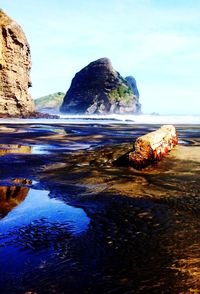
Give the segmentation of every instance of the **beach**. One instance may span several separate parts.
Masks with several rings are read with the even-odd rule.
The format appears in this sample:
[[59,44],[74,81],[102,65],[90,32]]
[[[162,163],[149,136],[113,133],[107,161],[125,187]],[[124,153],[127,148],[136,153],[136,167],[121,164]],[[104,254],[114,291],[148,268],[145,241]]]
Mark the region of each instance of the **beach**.
[[94,118],[90,120],[83,119],[65,120],[23,120],[1,121],[0,130],[0,200],[1,204],[0,235],[0,293],[12,293],[198,293],[200,286],[200,238],[199,234],[200,212],[200,129],[198,118],[192,123],[184,123],[180,120],[175,124],[180,142],[165,158],[140,170],[125,166],[114,166],[113,161],[132,149],[135,138],[160,128],[159,117],[148,123],[133,122],[129,118],[125,121]]

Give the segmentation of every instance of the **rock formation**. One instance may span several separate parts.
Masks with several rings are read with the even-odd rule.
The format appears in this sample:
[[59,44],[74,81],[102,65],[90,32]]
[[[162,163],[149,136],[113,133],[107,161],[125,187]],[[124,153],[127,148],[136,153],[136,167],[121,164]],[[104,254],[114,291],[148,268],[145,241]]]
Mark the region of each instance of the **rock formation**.
[[139,101],[139,93],[136,82],[135,78],[132,76],[127,76],[125,79],[133,92],[136,98],[135,102],[136,104],[136,106],[138,110],[138,112],[141,112],[141,105]]
[[32,99],[29,93],[27,88],[31,86],[30,76],[31,62],[30,53],[30,49],[26,38],[20,26],[10,18],[0,9],[0,116],[27,116],[33,112],[34,112],[34,104]]
[[72,81],[71,85],[64,98],[63,104],[60,108],[61,112],[70,113],[84,113],[93,114],[116,113],[136,113],[140,112],[141,107],[138,101],[139,97],[137,94],[139,92],[133,92],[127,81],[113,68],[111,63],[109,59],[105,58],[101,58],[91,63],[76,74]]

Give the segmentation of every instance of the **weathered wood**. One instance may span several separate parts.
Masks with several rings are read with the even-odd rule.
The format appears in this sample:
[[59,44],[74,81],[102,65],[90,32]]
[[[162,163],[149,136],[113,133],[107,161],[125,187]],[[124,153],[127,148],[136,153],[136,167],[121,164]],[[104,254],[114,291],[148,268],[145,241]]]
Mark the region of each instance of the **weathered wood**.
[[127,154],[128,158],[127,158],[130,165],[134,166],[136,168],[142,168],[148,165],[157,160],[159,160],[167,154],[173,147],[177,145],[178,141],[178,139],[175,127],[172,125],[163,125],[161,128],[153,132],[151,132],[145,135],[138,138],[135,142],[134,151]]

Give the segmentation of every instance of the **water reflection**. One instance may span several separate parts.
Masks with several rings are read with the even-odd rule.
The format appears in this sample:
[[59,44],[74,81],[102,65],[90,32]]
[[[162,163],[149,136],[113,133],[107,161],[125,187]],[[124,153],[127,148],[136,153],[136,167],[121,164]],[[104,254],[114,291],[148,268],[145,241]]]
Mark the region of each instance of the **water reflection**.
[[73,207],[68,205],[60,200],[49,197],[49,191],[42,190],[38,190],[30,189],[26,187],[18,187],[7,187],[7,189],[4,187],[0,187],[5,191],[4,198],[2,198],[2,203],[7,202],[7,195],[9,190],[13,188],[12,199],[18,197],[19,200],[14,202],[15,203],[19,204],[20,200],[22,201],[20,205],[15,208],[8,213],[7,216],[0,221],[0,234],[8,231],[16,230],[16,227],[20,228],[31,225],[35,222],[36,225],[44,225],[59,224],[63,227],[67,226],[71,233],[80,233],[86,229],[90,221],[86,214],[82,209]]
[[32,152],[32,148],[33,147],[24,145],[16,144],[0,144],[0,156],[5,156],[3,155],[15,153],[20,154],[20,153],[24,154],[28,153],[28,154]]
[[12,180],[11,180],[5,185],[0,186],[0,215],[1,217],[5,217],[12,209],[20,204],[26,197],[29,191],[29,187],[25,186],[30,184],[33,183],[29,180],[25,179],[14,179]]
[[27,275],[31,273],[31,280],[37,276],[37,272],[47,269],[51,263],[55,264],[57,260],[61,261],[64,258],[70,259],[70,253],[69,248],[73,238],[78,238],[83,232],[87,230],[90,223],[90,219],[84,211],[80,208],[73,207],[60,200],[49,197],[49,191],[37,190],[30,188],[24,200],[16,207],[9,212],[5,217],[0,220],[0,258],[2,266],[0,270],[0,293],[25,293],[26,289],[21,292],[20,285]]
[[[1,217],[5,217],[9,212],[23,201],[26,197],[29,191],[29,187],[26,185],[30,185],[32,183],[30,180],[21,178],[16,178],[6,182],[6,184],[0,186],[0,215]],[[0,156],[4,156],[8,154],[29,154],[32,152],[32,148],[33,147],[24,145],[18,144],[0,144]]]

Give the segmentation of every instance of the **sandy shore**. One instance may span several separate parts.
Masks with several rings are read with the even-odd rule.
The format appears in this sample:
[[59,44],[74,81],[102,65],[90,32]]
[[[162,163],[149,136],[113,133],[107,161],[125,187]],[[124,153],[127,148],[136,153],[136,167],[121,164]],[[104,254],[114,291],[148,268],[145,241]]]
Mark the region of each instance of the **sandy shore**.
[[[8,186],[7,181],[11,179],[23,178],[32,182],[26,187],[38,190],[50,190],[50,196],[83,209],[91,220],[91,224],[86,233],[71,243],[66,242],[71,257],[65,252],[62,266],[60,260],[54,260],[57,270],[58,279],[52,282],[53,269],[47,266],[40,276],[37,272],[33,283],[27,274],[25,281],[16,285],[16,294],[18,286],[28,290],[41,291],[45,287],[52,286],[59,293],[67,290],[74,293],[82,288],[84,293],[101,293],[102,289],[109,291],[119,289],[124,293],[132,289],[137,293],[148,293],[155,291],[154,293],[191,293],[200,288],[200,265],[199,256],[200,252],[199,221],[200,201],[200,126],[190,125],[178,125],[179,145],[173,149],[166,158],[142,170],[138,171],[131,167],[119,167],[113,166],[112,161],[132,148],[135,138],[157,128],[157,125],[61,125],[22,125],[0,125],[0,171],[2,186]],[[66,281],[63,277],[63,272],[69,275],[69,260],[77,265],[71,273],[70,281]],[[91,263],[91,257],[95,258],[96,266]],[[89,275],[91,277],[90,282],[86,282]],[[80,280],[81,274],[86,278]],[[79,287],[75,284],[79,279]],[[5,286],[9,289],[9,283]],[[164,291],[169,288],[169,292]]]

